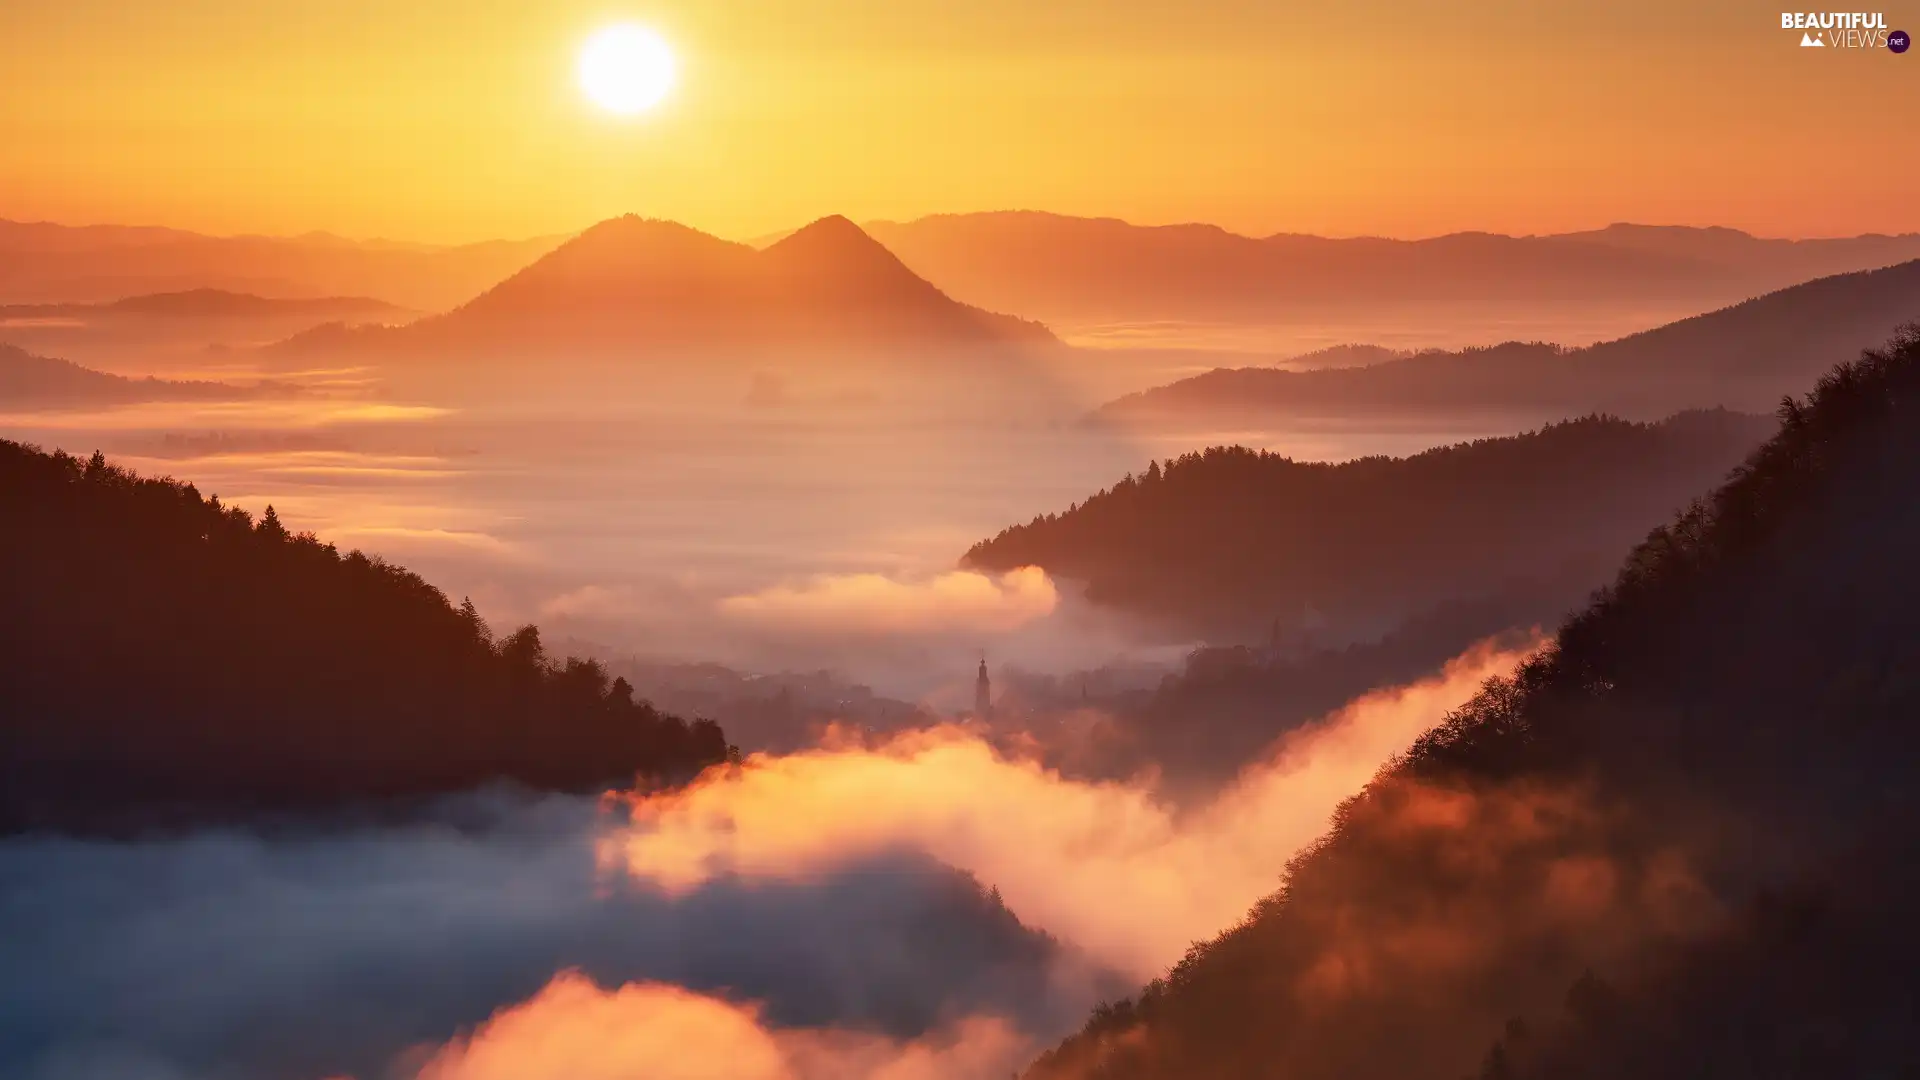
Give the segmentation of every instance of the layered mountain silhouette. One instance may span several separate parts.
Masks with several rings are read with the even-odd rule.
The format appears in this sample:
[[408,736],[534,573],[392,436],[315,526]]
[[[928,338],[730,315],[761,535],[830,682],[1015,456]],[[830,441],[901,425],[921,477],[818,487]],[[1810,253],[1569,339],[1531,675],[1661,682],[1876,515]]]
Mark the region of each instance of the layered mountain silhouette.
[[1305,1080],[1360,1077],[1511,1077],[1898,1076],[1920,1058],[1909,975],[1920,949],[1910,915],[1920,887],[1912,717],[1920,713],[1920,639],[1911,614],[1920,599],[1920,518],[1911,499],[1920,477],[1920,328],[1912,328],[1780,408],[1778,431],[1725,482],[1633,548],[1611,585],[1561,627],[1553,646],[1446,719],[1337,812],[1326,837],[1290,862],[1278,891],[1131,999],[1101,1007],[1082,1031],[1033,1067],[1030,1079],[1275,1075]]
[[[1665,311],[1714,308],[1815,277],[1891,265],[1920,256],[1920,235],[1797,240],[1758,238],[1735,230],[1618,224],[1600,230],[1541,236],[1464,233],[1422,240],[1338,239],[1292,234],[1250,238],[1209,225],[1137,226],[1115,219],[1008,211],[868,223],[864,230],[934,286],[965,303],[1041,321],[1243,320],[1383,314],[1466,302],[1505,309],[1529,305],[1638,305]],[[0,221],[0,303],[100,302],[131,294],[213,289],[281,296],[370,295],[418,310],[442,311],[469,299],[560,245],[561,237],[448,246],[350,240],[328,235],[218,237],[159,227]]]
[[1423,240],[1337,239],[1291,233],[1249,238],[1211,225],[1136,226],[1120,220],[1019,211],[932,216],[905,223],[874,221],[867,228],[917,272],[967,302],[1054,322],[1185,320],[1267,321],[1385,314],[1468,303],[1492,307],[1639,305],[1670,312],[1714,308],[1811,278],[1890,265],[1920,257],[1920,234],[1792,241],[1758,238],[1736,230],[1617,224],[1601,230],[1540,236],[1459,233]]
[[1577,349],[1512,342],[1488,348],[1426,352],[1403,359],[1339,370],[1291,371],[1260,367],[1221,369],[1119,399],[1100,408],[1099,415],[1110,419],[1157,422],[1323,410],[1503,407],[1576,411],[1603,409],[1642,413],[1703,406],[1763,408],[1817,375],[1826,357],[1864,347],[1920,313],[1920,259],[1887,268],[1819,279],[1620,339]]
[[65,360],[35,355],[15,346],[0,344],[0,407],[33,408],[118,405],[154,401],[230,400],[292,392],[286,388],[273,386],[243,387],[214,382],[164,380],[150,377],[135,379],[94,370]]
[[1373,457],[1337,464],[1306,462],[1242,447],[1216,447],[1150,466],[1064,511],[1009,528],[965,553],[964,564],[999,571],[1030,565],[1086,585],[1089,600],[1168,621],[1215,641],[1301,641],[1304,634],[1330,645],[1377,633],[1414,612],[1451,600],[1488,596],[1529,582],[1556,583],[1573,567],[1597,585],[1610,559],[1696,493],[1720,478],[1763,438],[1769,423],[1760,417],[1717,411],[1680,414],[1655,425],[1597,416],[1551,425],[1524,434],[1441,447],[1406,458]]
[[369,297],[268,297],[213,288],[202,288],[176,292],[131,296],[107,302],[0,305],[0,325],[11,319],[191,318],[206,319],[250,319],[308,317],[320,319],[395,317],[405,310],[387,302]]
[[876,347],[901,345],[971,347],[1043,344],[1054,340],[1044,326],[958,304],[909,270],[881,245],[844,217],[824,217],[763,250],[717,238],[676,223],[629,216],[601,222],[470,301],[447,313],[393,329],[323,327],[285,343],[289,351],[358,346],[397,351],[497,351],[542,348],[623,353],[664,349],[718,349],[778,346]]
[[319,233],[296,237],[212,236],[166,228],[109,225],[77,226],[0,220],[0,303],[98,303],[136,294],[216,290],[284,297],[374,296],[417,310],[442,310],[471,296],[555,247],[559,237],[451,246],[354,241]]
[[171,479],[142,478],[95,455],[88,461],[0,440],[0,566],[0,701],[0,833],[20,829],[137,829],[268,812],[333,811],[379,800],[447,793],[502,780],[553,791],[631,782],[636,774],[681,778],[730,755],[718,726],[661,714],[592,662],[550,659],[531,625],[496,640],[470,604],[457,607],[419,577],[378,558],[289,533],[269,506],[259,519]]
[[1281,362],[1283,366],[1296,370],[1308,370],[1361,367],[1405,358],[1414,354],[1414,350],[1399,350],[1371,344],[1339,344],[1292,356]]

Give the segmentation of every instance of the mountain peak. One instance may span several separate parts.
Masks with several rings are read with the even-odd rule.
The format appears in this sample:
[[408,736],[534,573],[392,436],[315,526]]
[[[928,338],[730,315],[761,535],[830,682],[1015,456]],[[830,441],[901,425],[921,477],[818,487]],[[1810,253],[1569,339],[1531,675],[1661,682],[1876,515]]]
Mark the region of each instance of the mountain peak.
[[695,251],[709,251],[739,246],[671,220],[648,218],[628,214],[598,222],[559,247],[538,265],[564,253],[574,254],[612,252],[632,253],[644,251],[666,256],[674,256]]
[[871,303],[905,303],[938,306],[950,305],[951,301],[933,285],[914,273],[890,250],[845,216],[833,215],[812,222],[765,249],[761,254],[770,270],[793,279],[795,286],[815,295],[835,295]]
[[671,282],[716,281],[739,275],[754,255],[752,250],[671,221],[626,215],[595,224],[459,309],[491,317],[510,313],[515,317],[617,303],[620,299],[669,286]]
[[807,234],[864,238],[870,239],[860,227],[844,215],[832,214],[815,220],[795,231],[791,236],[798,236]]
[[1051,340],[1043,329],[961,305],[918,276],[859,226],[840,214],[818,219],[763,250],[718,238],[674,222],[628,215],[599,222],[466,305],[428,323],[428,332],[452,340],[483,341],[493,348],[510,337],[604,348],[699,344],[730,347],[742,344],[905,341],[972,345]]
[[906,273],[905,268],[889,250],[847,217],[835,214],[817,219],[766,248],[764,254],[778,258],[825,262],[827,266],[844,267],[861,263],[894,266]]

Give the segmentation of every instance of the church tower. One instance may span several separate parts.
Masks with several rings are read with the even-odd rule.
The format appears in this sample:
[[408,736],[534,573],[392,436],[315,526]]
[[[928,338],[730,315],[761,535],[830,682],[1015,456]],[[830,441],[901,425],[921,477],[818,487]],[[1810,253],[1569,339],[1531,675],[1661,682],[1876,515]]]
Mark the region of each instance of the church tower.
[[984,656],[980,662],[976,681],[974,714],[976,718],[982,720],[991,719],[991,687]]

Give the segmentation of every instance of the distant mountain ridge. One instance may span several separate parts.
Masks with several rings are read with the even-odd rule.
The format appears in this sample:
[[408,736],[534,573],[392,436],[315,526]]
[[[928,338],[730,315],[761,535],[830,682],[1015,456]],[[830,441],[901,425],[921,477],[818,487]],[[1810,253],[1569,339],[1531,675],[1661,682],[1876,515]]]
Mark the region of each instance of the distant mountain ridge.
[[1920,315],[1920,259],[1896,266],[1817,279],[1726,308],[1578,350],[1521,342],[1452,352],[1434,351],[1361,367],[1308,371],[1256,367],[1223,368],[1111,401],[1096,412],[1102,418],[1150,423],[1185,418],[1282,414],[1299,410],[1515,407],[1578,411],[1602,409],[1644,413],[1690,407],[1765,408],[1818,374],[1825,357],[1863,348]]
[[1920,257],[1920,234],[1805,240],[1762,239],[1733,229],[1618,224],[1592,231],[1534,236],[1465,232],[1419,240],[1279,234],[1252,238],[1208,224],[1141,226],[1112,218],[1087,218],[1031,211],[999,211],[868,222],[867,229],[916,271],[964,301],[1047,321],[1225,320],[1255,322],[1441,309],[1450,304],[1537,306],[1649,305],[1665,311],[1708,310],[1816,277],[1886,266]]
[[[1731,228],[1620,224],[1579,232],[1530,236],[1469,232],[1418,240],[1286,234],[1247,237],[1207,223],[1140,227],[1115,218],[1088,218],[1032,211],[995,211],[865,223],[864,230],[916,273],[959,302],[1038,321],[1226,320],[1254,322],[1429,309],[1450,304],[1651,306],[1667,312],[1707,310],[1813,278],[1920,259],[1920,234],[1797,240],[1760,238]],[[309,234],[294,237],[212,236],[163,227],[107,225],[77,226],[0,220],[0,303],[99,302],[130,294],[207,288],[290,296],[368,294],[418,310],[443,311],[471,299],[565,242],[564,236],[443,246]]]
[[322,233],[293,237],[207,235],[162,227],[103,225],[79,226],[0,220],[0,304],[100,303],[135,294],[178,292],[209,289],[287,297],[376,296],[415,310],[441,310],[470,297],[553,248],[560,240],[554,237],[445,246],[350,240]]
[[65,360],[39,356],[0,342],[0,407],[25,407],[32,408],[113,405],[152,401],[185,401],[232,400],[257,397],[267,392],[291,393],[287,387],[239,387],[216,382],[174,381],[151,378],[134,379],[89,369]]
[[285,343],[292,350],[355,346],[402,351],[452,349],[471,351],[534,347],[621,351],[702,347],[928,345],[962,347],[1040,345],[1056,340],[1042,325],[958,304],[908,269],[890,252],[844,217],[824,217],[763,250],[723,240],[673,222],[628,216],[599,223],[453,311],[395,328],[320,328]]
[[271,297],[212,288],[201,288],[182,291],[136,295],[105,302],[0,305],[0,319],[27,318],[126,316],[204,318],[248,318],[282,316],[309,316],[319,318],[347,316],[391,316],[405,312],[403,308],[375,298],[352,296],[306,297]]

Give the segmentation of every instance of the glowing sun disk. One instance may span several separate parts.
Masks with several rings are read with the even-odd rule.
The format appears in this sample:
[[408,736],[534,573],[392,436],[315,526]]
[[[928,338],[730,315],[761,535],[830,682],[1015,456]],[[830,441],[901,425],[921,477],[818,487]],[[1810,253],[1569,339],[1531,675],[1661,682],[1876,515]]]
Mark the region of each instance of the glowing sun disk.
[[677,65],[666,41],[649,28],[633,24],[617,24],[600,29],[588,39],[579,56],[577,72],[580,88],[590,100],[610,112],[626,115],[642,112],[660,104],[675,83]]

